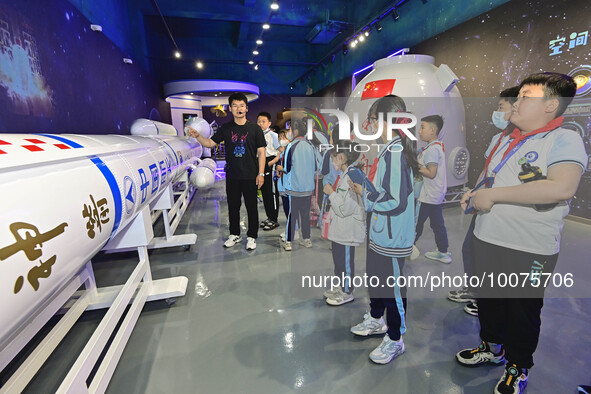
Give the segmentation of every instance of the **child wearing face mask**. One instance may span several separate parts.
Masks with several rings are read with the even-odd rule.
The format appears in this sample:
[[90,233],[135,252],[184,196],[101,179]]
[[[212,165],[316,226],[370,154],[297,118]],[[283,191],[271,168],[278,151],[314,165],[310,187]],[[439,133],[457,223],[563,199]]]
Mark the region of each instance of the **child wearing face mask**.
[[342,280],[341,287],[325,291],[326,303],[335,306],[354,301],[352,279],[355,271],[354,267],[355,247],[363,243],[365,239],[365,215],[362,198],[350,189],[349,183],[352,178],[356,180],[363,177],[362,171],[353,164],[358,160],[360,153],[354,150],[357,144],[347,140],[342,140],[330,152],[331,167],[340,172],[333,184],[328,183],[324,185],[324,191],[330,202],[328,234],[328,238],[332,243],[332,254],[334,265],[334,275]]
[[[495,126],[503,131],[495,135],[492,139],[491,145],[495,145],[498,140],[503,136],[510,123],[511,109],[516,100],[519,93],[519,87],[515,86],[504,90],[500,93],[497,110],[493,112],[492,119]],[[478,316],[478,307],[475,289],[465,287],[458,290],[453,290],[448,293],[447,298],[452,301],[460,303],[467,303],[464,307],[464,311],[473,316]],[[464,267],[464,271],[470,278],[474,273],[473,262],[474,260],[472,243],[474,226],[475,226],[476,215],[474,214],[465,237],[462,247],[462,258]],[[487,151],[484,157],[487,157],[489,152]]]

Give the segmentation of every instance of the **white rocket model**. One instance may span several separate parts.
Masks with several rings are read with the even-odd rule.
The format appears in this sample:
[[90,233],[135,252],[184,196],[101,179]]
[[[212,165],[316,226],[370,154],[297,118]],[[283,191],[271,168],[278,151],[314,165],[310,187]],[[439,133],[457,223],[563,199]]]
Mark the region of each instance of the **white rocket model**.
[[0,349],[44,304],[66,281],[78,272],[102,248],[131,222],[136,214],[151,203],[181,174],[197,159],[201,157],[202,147],[193,139],[174,136],[67,135],[29,134],[0,134],[0,302],[3,306],[0,318]]
[[[443,142],[445,147],[447,175],[447,186],[451,187],[465,184],[469,161],[469,154],[466,148],[465,115],[463,101],[456,84],[460,81],[447,65],[443,64],[438,67],[434,66],[434,58],[426,55],[402,55],[378,60],[373,64],[373,69],[356,87],[347,101],[345,111],[351,120],[354,113],[358,114],[360,122],[367,117],[369,108],[378,98],[389,94],[393,94],[403,98],[408,111],[418,118],[416,137],[420,126],[420,119],[428,115],[441,115],[444,120],[444,125],[439,137]],[[369,169],[377,155],[377,151],[368,151],[362,159]],[[418,147],[425,146],[424,142],[418,140]]]

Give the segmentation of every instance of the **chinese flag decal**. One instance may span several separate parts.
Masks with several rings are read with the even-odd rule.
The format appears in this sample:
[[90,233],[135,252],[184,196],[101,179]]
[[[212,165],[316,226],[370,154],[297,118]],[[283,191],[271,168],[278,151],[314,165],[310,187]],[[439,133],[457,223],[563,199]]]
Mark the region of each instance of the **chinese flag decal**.
[[385,96],[391,94],[395,83],[396,79],[386,79],[384,80],[379,80],[370,82],[366,84],[362,93],[361,100],[362,101],[367,99],[380,98]]

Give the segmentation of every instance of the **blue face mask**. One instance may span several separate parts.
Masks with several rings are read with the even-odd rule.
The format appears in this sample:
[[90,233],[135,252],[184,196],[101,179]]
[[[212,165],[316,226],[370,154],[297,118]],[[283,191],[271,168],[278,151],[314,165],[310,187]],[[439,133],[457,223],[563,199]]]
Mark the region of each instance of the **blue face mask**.
[[498,128],[502,130],[504,130],[509,124],[511,122],[504,119],[506,112],[496,111],[494,111],[492,115],[492,120],[494,125]]

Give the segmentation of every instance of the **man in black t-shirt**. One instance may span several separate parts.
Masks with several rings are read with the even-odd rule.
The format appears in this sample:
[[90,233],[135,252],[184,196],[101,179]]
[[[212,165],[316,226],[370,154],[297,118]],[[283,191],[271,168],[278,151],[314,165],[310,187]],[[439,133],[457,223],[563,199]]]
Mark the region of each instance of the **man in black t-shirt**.
[[264,182],[265,162],[265,149],[266,143],[262,129],[256,124],[247,121],[246,114],[248,110],[246,97],[240,93],[234,93],[229,98],[230,110],[235,120],[221,126],[211,138],[204,138],[195,129],[188,127],[188,135],[197,139],[203,147],[212,148],[223,141],[225,146],[227,168],[226,173],[226,190],[230,223],[230,236],[223,245],[228,248],[241,241],[240,230],[240,215],[241,199],[243,195],[248,217],[248,225],[246,250],[254,250],[256,246],[256,241],[259,225],[257,201],[257,188],[261,188]]

